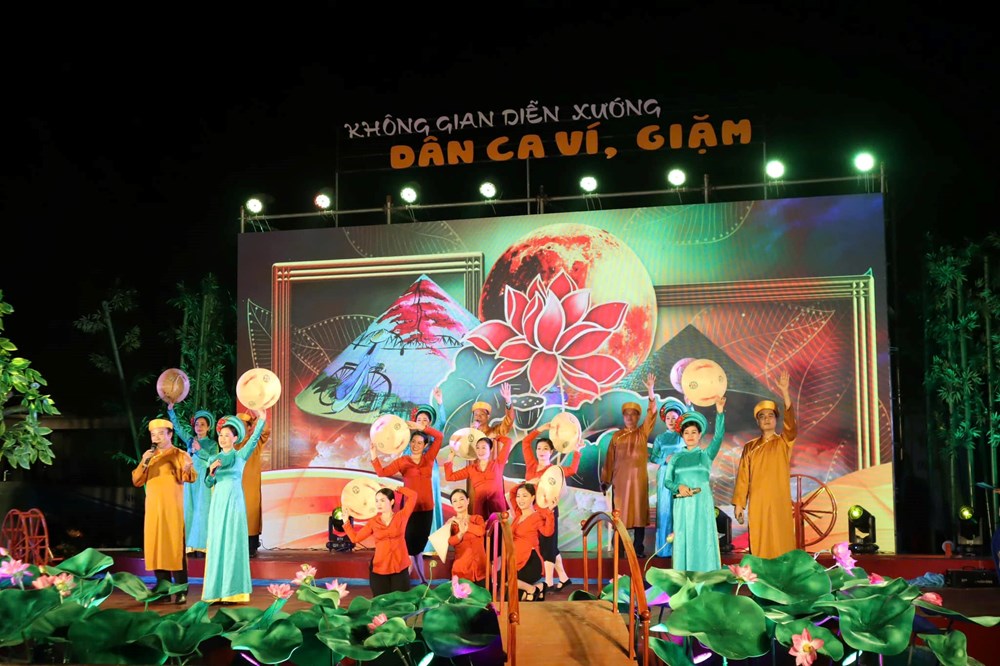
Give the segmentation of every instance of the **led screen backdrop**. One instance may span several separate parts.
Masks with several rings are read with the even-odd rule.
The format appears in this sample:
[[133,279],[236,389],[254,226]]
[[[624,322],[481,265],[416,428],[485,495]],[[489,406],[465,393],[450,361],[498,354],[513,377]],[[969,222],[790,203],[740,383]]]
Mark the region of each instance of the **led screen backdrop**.
[[[282,378],[282,397],[270,414],[274,434],[265,453],[263,542],[266,548],[325,548],[329,517],[346,482],[371,475],[369,425],[384,412],[405,417],[440,387],[445,436],[470,425],[471,403],[486,399],[502,415],[501,382],[512,383],[516,409],[515,440],[564,409],[575,413],[587,440],[578,473],[569,479],[560,507],[560,547],[579,550],[579,520],[607,505],[597,477],[612,432],[621,425],[620,405],[633,399],[645,405],[644,379],[652,372],[661,401],[671,395],[692,404],[714,424],[714,395],[726,392],[726,440],[712,470],[715,504],[732,516],[731,494],[742,445],[758,433],[751,409],[761,399],[782,400],[774,388],[777,375],[789,371],[800,431],[792,459],[792,496],[807,509],[802,538],[808,551],[818,551],[847,538],[847,508],[860,503],[877,517],[880,550],[895,552],[883,203],[881,194],[840,196],[643,208],[244,234],[239,241],[239,371],[267,366]],[[517,444],[505,471],[510,486],[523,479],[523,457]],[[695,360],[712,370],[692,382],[684,372]],[[733,523],[735,546],[746,546],[745,528]],[[659,418],[650,443],[666,427]],[[655,512],[655,491],[651,482],[651,525]],[[445,496],[456,485],[442,483]]]

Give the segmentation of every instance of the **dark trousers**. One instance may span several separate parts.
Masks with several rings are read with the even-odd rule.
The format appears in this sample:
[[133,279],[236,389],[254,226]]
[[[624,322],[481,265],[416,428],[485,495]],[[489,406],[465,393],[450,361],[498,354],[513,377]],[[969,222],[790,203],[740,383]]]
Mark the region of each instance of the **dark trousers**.
[[370,587],[372,591],[373,597],[396,591],[406,591],[411,589],[409,573],[409,568],[403,570],[394,574],[380,574],[373,571],[371,562],[369,565],[370,575]]
[[159,570],[154,570],[155,579],[158,585],[162,580],[168,583],[183,584],[188,584],[188,577],[186,555],[182,561],[182,569],[177,571]]

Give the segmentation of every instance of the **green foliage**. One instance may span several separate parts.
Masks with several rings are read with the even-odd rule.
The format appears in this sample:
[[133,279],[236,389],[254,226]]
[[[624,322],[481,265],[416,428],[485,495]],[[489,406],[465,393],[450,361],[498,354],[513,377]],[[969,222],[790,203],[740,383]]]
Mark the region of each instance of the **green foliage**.
[[218,417],[231,413],[236,403],[234,388],[236,381],[235,372],[236,346],[230,341],[235,339],[235,300],[221,288],[214,275],[209,274],[200,281],[198,290],[193,290],[181,283],[177,285],[177,295],[167,303],[181,312],[180,325],[163,332],[166,342],[178,346],[180,368],[189,376],[192,392],[183,402],[175,407],[179,419],[186,423],[197,410],[207,410]]
[[[56,415],[60,413],[49,395],[41,392],[47,382],[38,371],[31,367],[31,361],[11,354],[18,349],[10,340],[0,335],[0,470],[7,464],[15,468],[29,469],[36,461],[51,466],[54,457],[48,437],[52,430],[39,424],[39,419],[44,415]],[[3,292],[0,290],[0,334],[4,331],[4,317],[14,312],[14,308],[3,300]]]
[[[210,605],[200,601],[179,612],[162,615],[147,610],[99,609],[114,587],[147,604],[163,596],[186,590],[186,586],[160,582],[152,592],[137,576],[126,572],[107,573],[114,560],[94,549],[88,549],[54,567],[27,566],[21,581],[0,577],[0,661],[36,646],[46,646],[56,659],[75,663],[136,664],[190,663],[213,641],[226,640],[233,650],[248,652],[257,663],[337,664],[344,655],[363,662],[394,655],[407,664],[409,652],[450,656],[473,653],[500,640],[499,629],[488,591],[471,584],[471,595],[458,599],[450,582],[432,589],[424,586],[367,599],[356,596],[346,609],[340,603],[340,593],[305,583],[297,588],[297,598],[311,605],[292,614],[282,611],[287,599],[278,598],[266,609],[240,606],[222,607],[209,617]],[[48,587],[34,589],[30,581],[49,579]],[[0,560],[12,565],[9,556]],[[57,587],[55,577],[64,577]]]
[[[929,367],[925,368],[924,386],[932,399],[928,400],[928,457],[936,467],[929,470],[931,484],[942,487],[952,534],[957,527],[955,518],[959,504],[975,505],[978,516],[997,511],[996,499],[991,497],[990,506],[984,506],[982,494],[976,491],[975,483],[982,480],[997,486],[999,480],[996,450],[1000,442],[1000,419],[994,418],[1000,395],[1000,297],[996,294],[1000,267],[1000,236],[991,233],[983,242],[966,244],[963,248],[943,244],[927,252],[924,258],[925,274],[925,342]],[[939,470],[936,466],[938,461],[944,463]]]

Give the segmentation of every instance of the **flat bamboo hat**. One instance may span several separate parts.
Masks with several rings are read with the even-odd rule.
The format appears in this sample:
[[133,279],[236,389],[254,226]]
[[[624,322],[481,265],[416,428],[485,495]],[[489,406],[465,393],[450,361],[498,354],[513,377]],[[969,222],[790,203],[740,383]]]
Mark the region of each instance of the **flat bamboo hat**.
[[188,395],[190,388],[190,381],[188,375],[182,370],[178,368],[171,368],[162,372],[158,378],[156,384],[157,393],[164,402],[176,404],[182,402]]

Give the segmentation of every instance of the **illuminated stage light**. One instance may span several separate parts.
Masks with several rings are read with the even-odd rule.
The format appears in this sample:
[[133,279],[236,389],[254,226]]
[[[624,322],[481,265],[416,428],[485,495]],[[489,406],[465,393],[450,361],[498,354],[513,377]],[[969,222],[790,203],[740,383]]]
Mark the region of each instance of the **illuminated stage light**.
[[596,191],[598,184],[596,178],[590,176],[586,176],[580,179],[580,186],[583,191],[587,193],[592,193]]
[[263,210],[263,202],[260,198],[252,197],[246,201],[245,206],[246,210],[252,214],[256,215],[260,214]]
[[876,542],[876,518],[861,505],[853,505],[848,511],[848,526],[849,548],[853,553],[872,554],[878,552],[879,548]]
[[328,210],[332,205],[332,200],[330,196],[324,193],[318,193],[314,199],[314,203],[318,209],[324,210]]
[[768,177],[774,180],[782,178],[785,173],[785,167],[783,163],[777,160],[770,160],[765,167],[765,172]]
[[479,188],[479,191],[482,196],[487,199],[493,199],[497,194],[497,189],[495,185],[491,182],[488,181],[481,184]]
[[667,175],[667,179],[670,184],[675,187],[681,187],[686,181],[686,175],[684,171],[680,169],[671,169]]
[[403,201],[407,204],[414,204],[418,198],[418,194],[416,189],[412,186],[406,186],[401,189],[400,195]]
[[875,159],[869,152],[863,152],[855,155],[853,162],[854,166],[859,172],[866,173],[870,172],[875,167]]
[[980,524],[973,507],[964,504],[959,510],[958,536],[957,540],[958,550],[958,555],[972,557],[986,554]]
[[353,549],[353,543],[344,530],[344,516],[342,507],[338,506],[333,509],[329,518],[328,525],[328,540],[327,544],[328,551],[347,552]]

